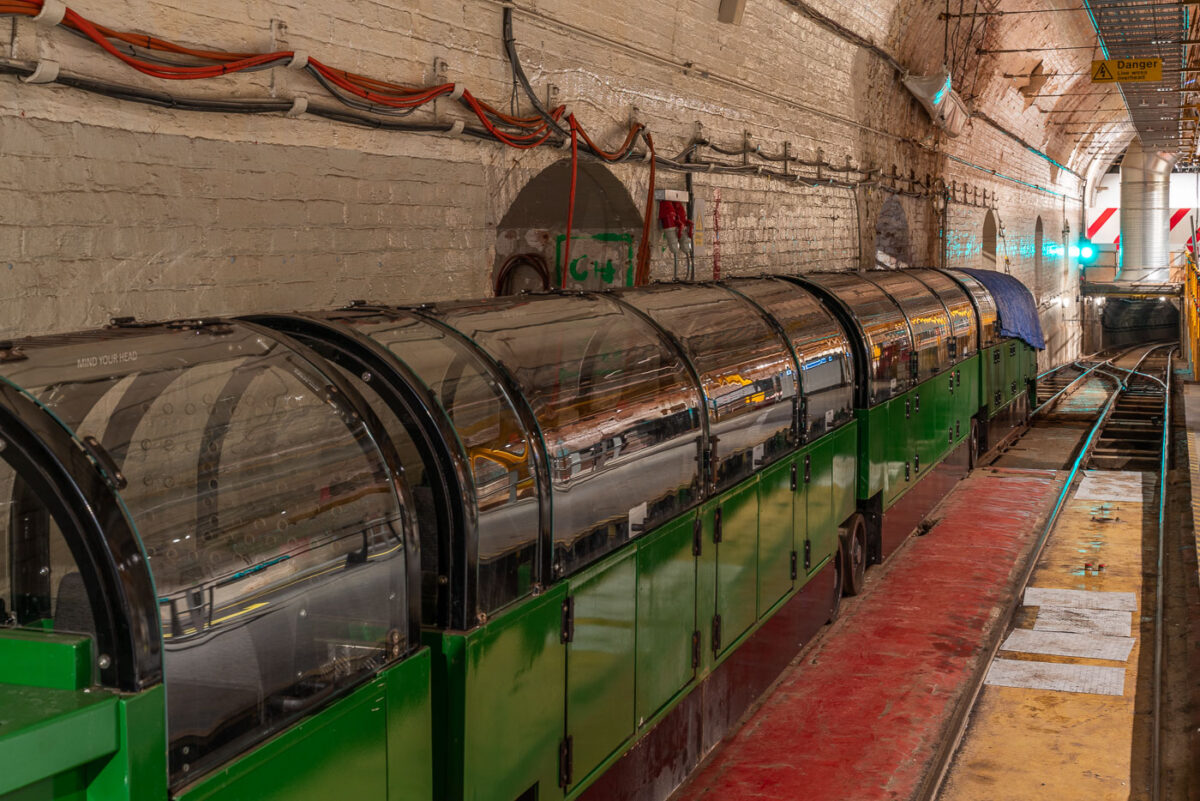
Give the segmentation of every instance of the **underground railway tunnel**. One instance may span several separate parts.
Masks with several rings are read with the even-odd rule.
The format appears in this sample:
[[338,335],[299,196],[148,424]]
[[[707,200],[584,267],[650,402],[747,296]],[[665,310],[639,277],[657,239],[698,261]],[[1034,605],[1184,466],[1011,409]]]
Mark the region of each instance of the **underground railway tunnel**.
[[0,766],[0,799],[502,801],[1192,798],[1198,794],[1196,560],[1191,524],[1200,282],[1193,255],[1200,205],[1194,83],[1200,25],[1186,4],[1123,0],[1055,5],[1003,0],[958,5],[927,0],[597,0],[191,4],[169,0],[0,0]]

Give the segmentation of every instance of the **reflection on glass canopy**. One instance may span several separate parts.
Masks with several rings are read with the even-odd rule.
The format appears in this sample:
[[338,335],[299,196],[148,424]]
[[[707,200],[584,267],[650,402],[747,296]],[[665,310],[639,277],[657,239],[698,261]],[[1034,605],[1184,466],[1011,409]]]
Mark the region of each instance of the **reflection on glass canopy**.
[[232,749],[239,750],[338,689],[374,672],[407,647],[405,567],[409,520],[401,485],[395,482],[355,403],[339,381],[264,330],[238,323],[200,322],[31,339],[20,344],[28,359],[5,366],[5,375],[69,428],[118,482],[120,495],[138,531],[156,586],[162,630],[172,777],[178,781]]
[[664,284],[616,293],[617,297],[640,310],[669,333],[680,346],[697,373],[706,398],[714,483],[717,488],[728,487],[780,456],[793,444],[798,392],[795,362],[783,338],[765,319],[759,309],[742,297],[720,286],[691,284]]
[[900,306],[908,320],[914,348],[917,354],[917,382],[922,381],[950,367],[953,362],[949,355],[950,323],[946,309],[930,289],[905,271],[874,270],[859,273],[866,279],[880,287]]
[[610,298],[598,295],[527,296],[436,306],[431,313],[478,344],[514,378],[537,420],[550,468],[555,575],[564,575],[610,551],[640,533],[671,519],[700,497],[701,401],[685,364],[650,324]]
[[781,326],[789,339],[799,364],[803,397],[804,418],[802,424],[805,441],[810,441],[852,419],[853,369],[849,342],[842,328],[831,313],[825,309],[811,292],[796,284],[775,278],[747,278],[726,281],[728,287],[745,296],[762,308]]
[[945,270],[945,274],[949,275],[968,291],[978,315],[979,337],[978,348],[983,349],[996,344],[999,340],[999,325],[997,307],[994,299],[991,294],[979,281],[969,274],[956,270]]
[[911,359],[913,348],[909,325],[904,313],[892,299],[876,285],[856,273],[812,273],[796,278],[801,284],[810,284],[825,290],[833,297],[832,302],[841,303],[866,343],[868,367],[866,402],[870,405],[875,405],[904,392],[916,382]]

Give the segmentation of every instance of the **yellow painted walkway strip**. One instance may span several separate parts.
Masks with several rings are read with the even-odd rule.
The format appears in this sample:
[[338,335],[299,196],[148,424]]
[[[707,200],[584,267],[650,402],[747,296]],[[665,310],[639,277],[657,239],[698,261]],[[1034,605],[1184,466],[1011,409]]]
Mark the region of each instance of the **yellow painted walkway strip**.
[[[982,689],[967,730],[939,796],[944,801],[1123,801],[1147,797],[1146,767],[1149,754],[1150,665],[1141,666],[1143,649],[1148,661],[1152,648],[1152,621],[1142,626],[1143,536],[1151,537],[1157,524],[1157,505],[1129,500],[1131,494],[1113,485],[1111,494],[1124,500],[1097,498],[1110,475],[1093,474],[1101,483],[1091,482],[1089,498],[1072,497],[1066,504],[1028,586],[1039,589],[1132,593],[1134,611],[1079,609],[1082,623],[1100,622],[1110,630],[1122,628],[1114,615],[1127,615],[1134,640],[1128,660],[1107,660],[1001,650],[997,662],[1007,676],[1015,663],[1030,662],[1030,672],[1048,674],[1072,669],[1082,680],[1098,673],[1124,679],[1123,694],[1109,695],[988,685]],[[1017,613],[1016,628],[1034,629],[1040,607],[1027,605]],[[1057,620],[1071,617],[1060,605],[1051,613]],[[1076,596],[1082,606],[1101,596]],[[1146,559],[1153,559],[1153,542],[1146,541]],[[1042,593],[1043,601],[1056,597],[1054,593]],[[1103,596],[1114,601],[1130,596]]]

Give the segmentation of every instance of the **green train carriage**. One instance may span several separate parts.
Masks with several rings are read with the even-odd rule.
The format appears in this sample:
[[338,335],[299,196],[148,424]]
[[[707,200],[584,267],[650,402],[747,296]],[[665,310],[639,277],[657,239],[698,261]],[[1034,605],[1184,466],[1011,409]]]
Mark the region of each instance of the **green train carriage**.
[[[414,308],[360,307],[312,314],[120,330],[120,337],[189,333],[169,349],[205,354],[156,365],[122,363],[113,331],[93,351],[57,359],[58,378],[30,385],[20,416],[39,415],[76,461],[73,482],[99,484],[110,506],[163,516],[162,506],[115,487],[131,454],[194,450],[176,501],[198,541],[241,543],[207,576],[197,564],[176,572],[154,611],[142,613],[144,639],[164,650],[190,639],[243,640],[259,661],[223,662],[219,683],[259,674],[257,695],[210,706],[199,724],[171,708],[190,675],[166,660],[166,720],[157,678],[141,688],[156,726],[140,726],[142,763],[107,757],[66,767],[42,760],[40,780],[0,784],[0,798],[110,797],[97,775],[122,775],[136,797],[325,798],[335,785],[363,798],[530,799],[664,796],[734,725],[800,647],[835,612],[840,592],[860,586],[869,542],[880,557],[880,517],[948,489],[944,467],[970,449],[966,419],[987,420],[974,311],[942,272],[871,273],[851,279],[870,294],[893,338],[870,338],[861,308],[828,295],[821,276],[735,280],[720,285],[660,285],[613,294],[566,293]],[[300,604],[318,628],[288,622],[329,657],[286,686],[268,677],[276,627],[252,624],[275,613],[271,594],[334,581],[360,605],[382,590],[396,607],[396,583],[359,579],[381,556],[403,552],[407,626],[362,625],[371,615],[349,602]],[[264,505],[309,528],[305,545],[356,540],[334,564],[247,548]],[[289,397],[309,398],[343,427],[286,426],[293,440],[239,432],[288,422]],[[287,355],[282,378],[250,379],[262,357],[227,350],[243,330]],[[47,654],[88,647],[28,615],[0,645],[45,639]],[[324,452],[336,452],[330,431],[358,443],[354,481],[333,481]],[[157,531],[174,532],[178,511],[129,538],[128,550],[164,563]],[[173,433],[186,417],[160,395],[195,390],[206,428]],[[885,509],[873,507],[870,481],[895,474],[910,459],[908,483]],[[82,438],[73,445],[71,415],[100,426],[99,447]],[[202,454],[229,454],[242,472],[230,482]],[[170,470],[132,471],[158,499]],[[239,412],[254,386],[267,395],[260,418]],[[347,523],[343,511],[366,503],[393,504]],[[72,692],[105,687],[79,666]],[[71,361],[99,368],[94,377],[72,382]],[[210,518],[205,503],[222,494],[232,511]],[[37,340],[16,349],[32,363],[46,346]],[[894,442],[869,437],[896,417]],[[888,342],[888,359],[870,359],[870,342]],[[239,606],[213,596],[253,588]],[[192,357],[192,383],[170,377]],[[48,712],[43,723],[71,726],[68,717]],[[17,740],[0,728],[0,755]],[[29,669],[3,680],[32,683]]]

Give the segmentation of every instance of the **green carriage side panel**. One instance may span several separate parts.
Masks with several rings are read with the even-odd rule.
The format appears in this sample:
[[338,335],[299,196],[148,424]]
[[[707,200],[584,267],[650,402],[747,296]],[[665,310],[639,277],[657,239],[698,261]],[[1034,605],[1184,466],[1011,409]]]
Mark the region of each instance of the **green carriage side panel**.
[[431,686],[431,651],[423,647],[419,652],[385,673],[387,713],[387,776],[389,801],[433,801],[433,748],[431,738],[432,715]]
[[450,709],[457,706],[461,731],[458,773],[449,773],[450,780],[461,777],[461,790],[437,795],[438,800],[462,798],[466,801],[511,801],[537,784],[537,798],[546,799],[560,794],[558,787],[558,749],[564,733],[566,651],[561,642],[562,603],[568,586],[564,581],[542,595],[521,604],[467,634],[460,654],[449,658],[461,659],[461,671],[447,665],[450,675],[459,674],[461,683],[451,688]]
[[1015,398],[1023,384],[1024,364],[1024,355],[1019,347],[1022,343],[1014,338],[1004,342],[1005,380],[1003,391],[1005,402],[1010,401]]
[[794,494],[792,507],[793,513],[793,545],[797,555],[797,579],[794,586],[800,587],[807,583],[808,577],[800,562],[805,544],[810,535],[807,495],[808,485],[804,480],[805,458],[807,453],[811,461],[811,445],[802,452],[793,456],[791,460],[796,466],[797,473],[796,490]]
[[792,588],[791,554],[798,547],[793,541],[794,517],[792,483],[794,469],[800,475],[795,456],[771,466],[761,474],[758,486],[759,523],[757,616],[761,617]]
[[977,353],[967,360],[956,366],[956,398],[958,403],[957,412],[962,436],[968,436],[970,432],[970,421],[980,409],[981,403],[981,372],[982,356]]
[[913,390],[913,408],[912,421],[915,440],[912,444],[913,460],[912,478],[914,479],[923,474],[934,461],[936,448],[934,433],[938,427],[936,388],[932,379]]
[[906,480],[906,469],[911,466],[912,455],[916,445],[915,441],[912,402],[912,392],[889,400],[887,423],[871,435],[881,437],[884,443],[886,484],[885,482],[883,504],[885,509],[901,496],[911,483],[911,476]]
[[74,690],[83,689],[91,684],[92,674],[91,638],[81,635],[23,630],[0,631],[0,683],[55,689]]
[[[833,443],[833,499],[834,519],[840,523],[849,518],[856,509],[856,493],[855,482],[857,473],[858,453],[858,422],[852,422],[839,429],[831,435]],[[797,529],[798,533],[804,529]]]
[[695,516],[694,512],[663,526],[637,543],[637,610],[636,714],[639,727],[657,712],[694,678],[695,670],[692,666],[692,637],[697,628],[697,563],[693,551]]
[[1005,343],[1001,342],[984,351],[984,366],[983,399],[990,417],[997,413],[1004,404],[1004,393],[1003,388],[1005,373],[1003,358]]
[[67,771],[34,783],[8,794],[0,794],[2,801],[87,801],[86,769],[82,768]]
[[22,797],[37,798],[58,786],[75,787],[86,782],[87,766],[113,756],[119,749],[118,724],[120,702],[116,696],[103,691],[67,690],[0,684],[0,796],[8,801],[11,793],[21,793]]
[[811,457],[806,492],[809,551],[807,560],[801,555],[802,569],[810,576],[822,566],[826,558],[837,549],[837,527],[841,520],[835,519],[833,501],[834,439],[828,436],[820,439],[809,448]]
[[89,775],[89,798],[107,801],[160,801],[167,797],[167,776],[166,692],[161,684],[136,695],[123,698],[118,709],[118,726],[119,742],[117,754],[96,767],[95,773]]
[[854,416],[857,432],[857,497],[863,501],[885,490],[887,483],[886,459],[887,457],[885,432],[889,419],[889,404],[885,403],[869,409],[855,409]]
[[757,489],[758,477],[755,476],[725,493],[718,501],[721,523],[721,538],[716,548],[716,612],[720,617],[720,653],[726,652],[731,644],[756,621],[758,549],[758,508]]
[[[574,610],[574,634],[566,649],[567,712],[566,729],[572,740],[572,771],[575,784],[582,780],[634,733],[635,694],[637,566],[636,549],[626,548],[596,566],[570,578],[569,583]],[[544,788],[542,797],[547,797],[549,788]]]
[[222,769],[206,777],[180,795],[180,801],[323,801],[331,798],[388,799],[387,700],[387,679],[381,674],[320,712],[309,717]]

